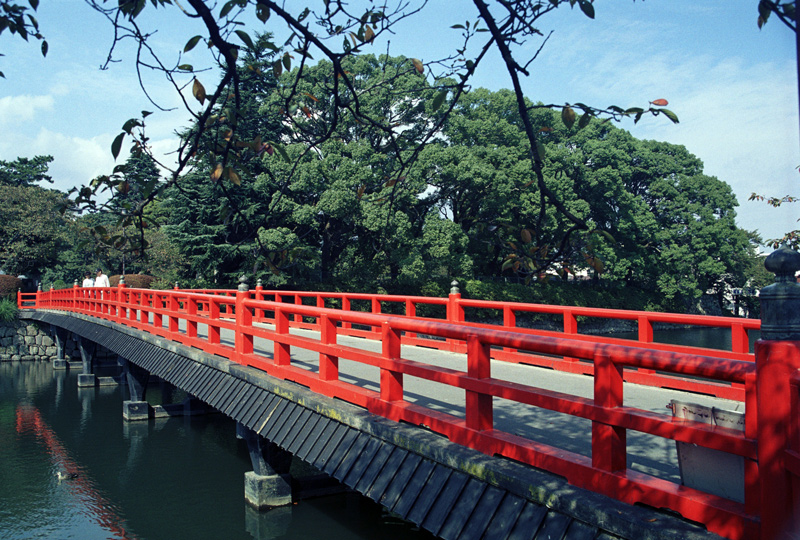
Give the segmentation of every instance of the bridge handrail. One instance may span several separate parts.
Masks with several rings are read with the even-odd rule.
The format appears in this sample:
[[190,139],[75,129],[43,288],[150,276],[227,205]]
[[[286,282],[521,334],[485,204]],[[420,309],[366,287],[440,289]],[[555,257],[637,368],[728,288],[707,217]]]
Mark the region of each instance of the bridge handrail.
[[[318,292],[283,290],[269,290],[257,287],[248,293],[251,298],[262,299],[271,297],[282,302],[304,305],[303,300],[312,300],[312,305],[318,307],[331,307],[332,301],[338,302],[336,309],[351,311],[351,301],[367,301],[369,313],[381,313],[384,302],[404,305],[404,316],[427,320],[446,320],[455,323],[543,336],[561,336],[565,334],[593,343],[628,345],[630,340],[579,333],[578,317],[593,317],[636,321],[638,328],[638,346],[656,350],[676,350],[686,353],[738,360],[754,360],[754,355],[750,353],[748,332],[760,328],[760,320],[709,316],[605,309],[463,299],[460,294],[451,294],[446,298],[338,292]],[[687,325],[728,328],[731,332],[731,350],[704,349],[699,347],[667,345],[653,341],[653,325],[660,322]],[[491,350],[492,359],[535,365],[572,373],[593,374],[593,363],[580,361],[572,357],[555,358],[538,355],[522,354],[516,349],[506,347],[501,350]],[[682,379],[679,383],[689,390],[743,402],[745,395],[743,384],[720,385]],[[516,326],[516,315],[521,312],[555,314],[563,317],[563,333]],[[641,369],[625,371],[625,381],[652,386],[671,387],[676,384],[675,376],[668,376],[650,369]],[[197,313],[205,313],[207,303],[203,298],[232,298],[237,291],[225,289],[200,290],[196,289],[174,289],[161,291],[161,295],[178,293],[202,295],[198,299]],[[84,298],[100,294],[116,294],[114,287],[104,293],[92,288],[77,288],[43,292],[42,296],[63,304],[75,296]],[[466,351],[464,343],[452,339],[438,340],[424,334],[410,334],[407,338],[415,340],[414,344],[462,353]],[[503,312],[503,324],[466,321],[465,308],[489,309]],[[345,321],[339,333],[372,339],[380,339],[379,332],[356,327]],[[417,315],[417,305],[446,307],[444,318]],[[318,330],[317,319],[303,321],[303,315],[296,313],[290,322],[291,326]],[[271,322],[262,309],[258,321]]]

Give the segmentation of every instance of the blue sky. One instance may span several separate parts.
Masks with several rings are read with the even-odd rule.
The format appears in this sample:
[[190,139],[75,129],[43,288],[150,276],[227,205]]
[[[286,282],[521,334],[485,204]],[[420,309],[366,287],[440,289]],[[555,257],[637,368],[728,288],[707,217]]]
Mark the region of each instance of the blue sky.
[[[756,0],[595,0],[596,20],[587,19],[578,9],[562,8],[542,19],[540,30],[553,33],[523,84],[528,98],[549,103],[582,102],[598,106],[646,106],[649,101],[663,97],[682,122],[676,126],[663,117],[643,119],[637,126],[628,120],[619,125],[638,137],[682,144],[705,162],[705,172],[730,184],[739,199],[738,224],[747,230],[758,230],[764,238],[773,238],[799,226],[800,203],[776,209],[746,199],[753,193],[800,196],[800,153],[794,35],[774,17],[761,31],[756,26]],[[140,89],[133,65],[133,49],[120,48],[122,62],[100,72],[113,36],[110,25],[80,0],[42,0],[37,16],[51,49],[43,60],[37,42],[26,43],[5,33],[0,36],[0,69],[7,77],[0,82],[0,160],[48,153],[56,158],[50,169],[59,190],[81,185],[113,168],[110,146],[125,120],[153,110]],[[421,15],[398,27],[389,52],[429,60],[453,50],[459,34],[449,26],[478,19],[470,1],[431,0]],[[201,32],[171,11],[147,9],[141,21],[146,28],[157,29],[155,44],[175,58],[190,37]],[[148,132],[157,153],[167,153],[174,145],[173,131],[185,123],[185,112],[157,113],[148,119]],[[511,86],[497,56],[483,61],[473,84],[495,90]],[[178,99],[160,77],[148,77],[148,90],[162,106],[175,106]],[[183,60],[202,66],[200,46]],[[375,45],[376,54],[386,51],[386,43]],[[215,76],[207,74],[200,77],[213,84]]]

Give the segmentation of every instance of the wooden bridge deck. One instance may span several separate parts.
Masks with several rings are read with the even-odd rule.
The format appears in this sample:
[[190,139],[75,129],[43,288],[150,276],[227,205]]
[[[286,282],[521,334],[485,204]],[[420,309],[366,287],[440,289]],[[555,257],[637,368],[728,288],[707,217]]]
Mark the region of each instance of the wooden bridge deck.
[[[625,503],[570,485],[562,478],[504,458],[492,457],[459,445],[421,427],[393,422],[342,401],[321,396],[294,382],[278,380],[259,370],[118,324],[82,315],[40,310],[23,310],[20,317],[54,325],[88,338],[191,394],[350,487],[441,538],[612,539],[720,538],[699,527],[662,512]],[[495,399],[495,424],[498,429],[538,440],[560,449],[589,456],[590,421]],[[644,434],[633,434],[628,438],[629,468],[672,481],[679,480],[675,442]],[[533,383],[539,388],[591,397],[592,378],[522,365],[493,362],[492,376],[503,380]],[[464,390],[408,376],[403,383],[405,400],[462,417],[465,405]],[[681,392],[629,385],[625,391],[626,405],[662,413],[670,399],[687,399]],[[429,364],[465,370],[465,355],[404,345],[401,356]],[[340,359],[339,379],[379,390],[379,369]],[[292,348],[292,364],[310,371],[319,370],[318,353]],[[380,342],[338,335],[337,343],[367,350],[380,350]],[[255,351],[271,357],[271,342],[255,339]],[[692,395],[691,401],[720,406],[719,400]],[[222,333],[222,341],[233,345],[233,338]],[[734,408],[739,404],[723,403],[723,407]],[[312,331],[292,329],[299,334]]]

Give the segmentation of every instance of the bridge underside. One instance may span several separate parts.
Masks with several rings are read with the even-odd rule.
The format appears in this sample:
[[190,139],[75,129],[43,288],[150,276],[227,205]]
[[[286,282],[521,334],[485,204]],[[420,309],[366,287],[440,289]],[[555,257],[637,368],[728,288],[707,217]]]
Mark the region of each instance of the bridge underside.
[[491,457],[453,443],[422,428],[389,421],[346,403],[315,394],[300,385],[276,379],[258,370],[115,323],[72,314],[26,310],[19,317],[53,325],[93,341],[203,401],[339,481],[383,505],[387,509],[444,539],[616,539],[720,538],[680,519],[645,508],[635,507],[571,486],[559,477],[508,460]]

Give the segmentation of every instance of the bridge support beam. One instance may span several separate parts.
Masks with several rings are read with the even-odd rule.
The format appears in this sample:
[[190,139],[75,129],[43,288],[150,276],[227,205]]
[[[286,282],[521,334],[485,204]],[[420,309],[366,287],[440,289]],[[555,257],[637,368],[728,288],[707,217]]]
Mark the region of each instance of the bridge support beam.
[[123,376],[127,381],[131,399],[123,402],[123,417],[127,422],[148,420],[150,416],[150,406],[145,400],[145,396],[150,374],[146,371],[133,364],[126,359],[119,357],[118,362],[121,363],[123,370]]
[[82,337],[78,341],[82,362],[83,371],[78,377],[78,387],[91,387],[95,386],[97,382],[93,370],[94,355],[96,354],[97,344]]
[[283,506],[291,504],[292,500],[291,477],[289,473],[292,456],[274,444],[264,439],[254,431],[239,423],[237,427],[237,436],[246,441],[254,470],[245,473],[245,498],[248,504],[260,510]]
[[63,370],[68,369],[69,365],[65,357],[65,345],[67,336],[67,332],[63,329],[54,325],[51,325],[51,334],[53,335],[57,350],[57,357],[52,361],[54,370]]

